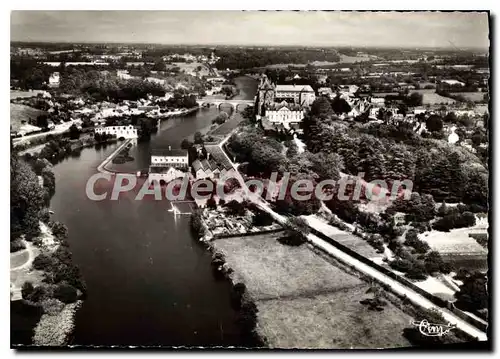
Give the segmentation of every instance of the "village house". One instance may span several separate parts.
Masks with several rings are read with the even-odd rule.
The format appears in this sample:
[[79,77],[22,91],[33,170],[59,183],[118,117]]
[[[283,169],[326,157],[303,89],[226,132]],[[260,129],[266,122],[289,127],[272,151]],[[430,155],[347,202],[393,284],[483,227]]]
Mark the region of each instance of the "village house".
[[60,81],[60,74],[59,72],[55,72],[51,74],[49,78],[49,86],[55,88],[55,87],[59,87]]
[[192,164],[192,168],[196,179],[207,179],[205,178],[214,179],[218,179],[223,177],[226,175],[233,175],[235,171],[232,165],[228,161],[219,162],[211,156],[211,153],[207,151],[207,158],[202,160],[196,159]]
[[321,96],[328,96],[329,98],[333,98],[333,94],[334,94],[331,88],[327,87],[323,87],[318,89],[318,94]]
[[451,86],[461,86],[461,87],[465,86],[465,83],[461,82],[457,80],[451,79],[447,79],[449,80],[442,80],[441,83],[443,83],[447,84]]
[[370,101],[373,105],[379,106],[383,106],[385,103],[385,98],[376,97],[372,97],[371,96]]

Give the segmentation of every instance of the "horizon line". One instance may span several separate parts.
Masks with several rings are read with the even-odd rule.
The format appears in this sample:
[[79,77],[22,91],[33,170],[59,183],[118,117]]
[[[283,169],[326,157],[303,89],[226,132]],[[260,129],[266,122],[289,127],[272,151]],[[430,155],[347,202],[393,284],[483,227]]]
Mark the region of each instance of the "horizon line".
[[112,44],[117,45],[121,44],[130,45],[146,45],[181,46],[214,47],[220,46],[237,47],[290,47],[313,48],[348,48],[355,49],[359,48],[378,49],[412,49],[416,50],[439,49],[444,49],[446,50],[453,49],[457,51],[480,50],[490,52],[491,44],[487,47],[478,46],[476,47],[467,46],[469,47],[458,48],[450,45],[433,47],[434,46],[424,47],[399,45],[389,46],[381,46],[359,45],[355,46],[343,45],[315,45],[293,44],[257,44],[259,43],[249,44],[223,43],[172,43],[150,42],[104,41],[74,41],[68,40],[64,41],[42,40],[11,40],[10,43],[22,43],[65,44],[71,44],[75,45],[82,44],[94,44],[98,45],[105,44]]

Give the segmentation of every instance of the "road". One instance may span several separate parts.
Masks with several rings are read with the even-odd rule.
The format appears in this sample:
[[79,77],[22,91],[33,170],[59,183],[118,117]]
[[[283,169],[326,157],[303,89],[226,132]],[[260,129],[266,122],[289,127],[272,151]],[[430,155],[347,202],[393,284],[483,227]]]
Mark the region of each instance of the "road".
[[[344,263],[355,268],[360,272],[373,278],[380,282],[389,286],[393,292],[399,295],[404,295],[414,304],[426,309],[434,309],[441,313],[444,319],[448,322],[455,325],[464,332],[476,338],[481,341],[487,341],[487,334],[456,316],[446,309],[439,307],[423,296],[374,268],[360,261],[318,237],[312,234],[308,234],[307,238],[310,243],[316,247],[326,252],[330,255]],[[235,170],[237,178],[246,197],[262,210],[272,216],[278,223],[283,224],[287,221],[287,218],[273,211],[268,203],[260,197],[250,191],[246,185],[244,180],[234,164],[224,151],[224,153],[230,162]],[[227,142],[232,133],[219,144],[222,149],[222,145]],[[311,227],[322,233],[321,228]]]
[[38,133],[33,135],[28,135],[21,137],[13,139],[13,142],[15,145],[23,143],[27,141],[35,139],[39,137],[46,136],[50,134],[59,134],[68,131],[71,126],[73,123],[72,119],[71,121],[58,125],[52,130],[47,132]]

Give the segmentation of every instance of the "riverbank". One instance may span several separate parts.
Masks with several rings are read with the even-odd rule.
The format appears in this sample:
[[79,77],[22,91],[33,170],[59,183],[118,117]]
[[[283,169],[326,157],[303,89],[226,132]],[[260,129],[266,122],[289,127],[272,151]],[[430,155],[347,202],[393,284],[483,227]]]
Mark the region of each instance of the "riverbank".
[[[31,332],[29,336],[30,342],[17,342],[13,342],[12,345],[27,344],[45,346],[62,346],[68,344],[68,339],[73,331],[76,312],[84,301],[78,300],[72,303],[65,303],[53,297],[50,293],[55,285],[46,284],[45,279],[54,276],[46,269],[40,269],[38,260],[38,270],[33,265],[34,260],[40,256],[50,258],[54,257],[61,245],[60,239],[56,237],[47,224],[40,222],[40,235],[31,242],[23,241],[27,249],[11,253],[11,269],[10,273],[11,287],[11,302],[23,302],[25,310],[19,310],[15,313],[17,318],[24,317],[28,318],[32,316],[32,312],[36,311],[41,314],[35,321],[30,324],[24,320],[25,326],[17,324],[16,327],[21,327],[20,331]],[[31,283],[32,287],[39,290],[37,295],[26,290],[26,283]],[[23,259],[23,263],[16,262],[19,257],[24,254],[28,254]]]
[[106,169],[107,164],[113,160],[120,152],[120,151],[133,141],[133,139],[127,139],[114,151],[97,167],[97,170],[102,173],[112,174],[116,173]]
[[197,111],[202,107],[201,106],[190,108],[188,109],[172,111],[167,113],[164,113],[160,116],[158,116],[159,119],[175,117],[179,117],[188,115]]

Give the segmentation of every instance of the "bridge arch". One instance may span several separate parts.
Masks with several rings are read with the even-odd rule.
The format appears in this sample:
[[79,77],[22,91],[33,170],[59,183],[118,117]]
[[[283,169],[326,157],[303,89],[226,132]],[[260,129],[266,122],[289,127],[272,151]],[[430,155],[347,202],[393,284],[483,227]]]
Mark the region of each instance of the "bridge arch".
[[235,104],[230,102],[220,102],[217,106],[218,110],[221,110],[221,106],[223,105],[227,105],[231,106],[232,110],[235,111],[237,110],[237,104],[235,107]]
[[236,112],[240,112],[244,110],[244,109],[248,107],[252,107],[252,105],[248,103],[245,102],[235,103],[235,110]]

